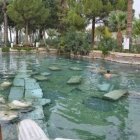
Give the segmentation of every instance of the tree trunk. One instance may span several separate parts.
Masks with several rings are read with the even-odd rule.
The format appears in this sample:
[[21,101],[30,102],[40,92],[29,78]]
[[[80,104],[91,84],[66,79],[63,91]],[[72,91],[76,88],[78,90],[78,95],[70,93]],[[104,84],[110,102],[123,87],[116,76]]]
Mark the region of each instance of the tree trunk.
[[41,28],[39,31],[39,40],[42,40],[43,38],[43,30]]
[[28,22],[26,22],[25,31],[25,45],[29,45],[28,38]]
[[93,17],[92,20],[92,46],[94,46],[94,42],[95,30],[95,17]]
[[18,40],[18,29],[16,27],[16,41],[15,39],[16,45],[19,43]]
[[10,42],[12,42],[12,32],[11,34],[12,30],[13,29],[9,28],[10,36]]
[[122,43],[123,39],[122,34],[120,30],[118,30],[117,35],[117,45],[120,49],[122,47]]
[[4,43],[6,47],[8,44],[8,23],[6,9],[7,11],[6,6],[6,0],[3,0],[3,6],[4,20]]
[[132,21],[133,9],[132,11],[133,0],[128,0],[127,11],[127,37],[128,37],[130,41],[130,45],[132,40],[132,38],[131,40],[132,32]]

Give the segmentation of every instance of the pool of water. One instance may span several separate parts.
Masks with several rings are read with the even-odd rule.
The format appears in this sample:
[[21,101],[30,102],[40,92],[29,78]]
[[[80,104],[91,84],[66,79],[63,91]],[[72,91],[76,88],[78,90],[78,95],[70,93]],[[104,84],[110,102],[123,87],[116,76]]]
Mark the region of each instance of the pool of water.
[[[48,81],[39,82],[44,94],[44,98],[49,98],[53,102],[48,106],[44,106],[44,112],[47,123],[48,133],[51,139],[58,137],[75,139],[88,140],[139,140],[140,138],[139,130],[140,130],[140,88],[140,67],[138,66],[126,65],[115,63],[99,60],[85,61],[73,59],[68,59],[63,57],[49,56],[44,54],[38,55],[19,55],[1,55],[0,61],[0,75],[1,77],[0,82],[7,80],[13,80],[13,76],[16,72],[23,64],[27,64],[27,68],[40,73],[45,72],[52,73],[48,77]],[[102,98],[104,94],[110,91],[117,89],[126,89],[131,93],[117,101],[112,101],[106,100]],[[103,75],[97,71],[101,68],[110,69],[114,76],[110,79],[105,79]],[[70,85],[66,82],[73,76],[82,76],[82,83],[75,85]],[[53,71],[49,70],[49,66],[56,66],[62,69],[59,71]],[[105,91],[99,88],[103,84],[109,85],[109,88]],[[1,94],[5,95],[6,98],[9,92],[9,88],[5,90],[1,90]],[[81,69],[81,71],[75,71],[70,69],[70,67],[76,67]]]

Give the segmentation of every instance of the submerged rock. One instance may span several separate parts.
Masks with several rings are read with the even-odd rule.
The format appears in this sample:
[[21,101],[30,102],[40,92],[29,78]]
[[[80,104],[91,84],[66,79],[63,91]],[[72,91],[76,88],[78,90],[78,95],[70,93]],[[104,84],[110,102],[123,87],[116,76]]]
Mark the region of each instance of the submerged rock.
[[79,71],[83,70],[82,69],[77,67],[70,67],[70,70]]
[[97,111],[107,112],[112,111],[116,108],[115,107],[113,103],[106,100],[101,99],[92,97],[90,98],[89,98],[83,101],[83,104],[89,108],[93,109]]
[[123,90],[119,89],[121,90],[114,90],[104,95],[104,98],[112,100],[117,100],[129,92],[127,90]]
[[28,102],[15,100],[8,104],[8,106],[11,107],[9,108],[14,110],[15,109],[24,109],[32,106],[31,102]]
[[33,76],[36,80],[41,81],[48,80],[48,78],[42,75],[36,75],[34,76]]
[[72,76],[67,82],[67,84],[80,84],[82,79],[82,77],[80,76]]
[[61,69],[61,68],[54,66],[49,67],[50,70],[55,71],[60,71]]
[[50,74],[52,73],[44,72],[42,73],[41,74],[41,75],[46,76],[52,75]]

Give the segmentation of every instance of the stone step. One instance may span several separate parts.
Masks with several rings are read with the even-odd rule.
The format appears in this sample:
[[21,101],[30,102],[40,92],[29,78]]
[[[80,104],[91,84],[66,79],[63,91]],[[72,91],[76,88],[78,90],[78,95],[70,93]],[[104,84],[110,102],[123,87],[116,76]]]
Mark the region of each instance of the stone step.
[[30,90],[25,90],[25,99],[28,98],[26,99],[31,98],[42,98],[43,96],[43,94],[42,89],[38,88],[40,89],[30,89],[32,90],[28,89]]
[[16,86],[20,86],[24,87],[24,79],[22,78],[15,78],[13,82],[13,85]]
[[18,87],[15,86],[11,87],[11,88],[9,96],[9,101],[18,100],[22,100],[24,96],[24,87]]

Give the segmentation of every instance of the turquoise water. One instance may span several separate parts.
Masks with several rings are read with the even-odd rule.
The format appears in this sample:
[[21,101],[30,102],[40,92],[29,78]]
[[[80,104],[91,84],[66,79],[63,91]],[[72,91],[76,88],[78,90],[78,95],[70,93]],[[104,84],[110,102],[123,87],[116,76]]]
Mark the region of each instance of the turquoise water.
[[[87,61],[68,59],[61,57],[49,56],[45,55],[19,55],[1,56],[1,64],[0,68],[1,76],[1,82],[5,80],[18,70],[22,66],[23,62],[27,64],[27,68],[40,73],[45,72],[52,73],[48,77],[48,81],[39,82],[41,88],[42,88],[45,98],[51,99],[52,103],[48,106],[44,106],[45,118],[47,122],[48,133],[51,139],[58,137],[75,139],[88,140],[139,140],[140,138],[139,129],[140,131],[140,102],[140,95],[137,94],[140,90],[140,67],[138,66],[125,65],[98,60]],[[103,99],[102,98],[104,94],[115,89],[126,89],[132,93],[114,102]],[[97,72],[97,70],[102,67],[106,70],[109,68],[114,75],[111,79],[105,79],[103,75]],[[78,76],[82,76],[82,83],[75,85],[68,85],[67,82],[72,76]],[[105,91],[101,91],[98,86],[104,84],[109,85],[109,88]],[[59,71],[53,71],[49,70],[49,66],[56,66],[62,69]],[[70,70],[70,67],[77,67],[83,70],[77,71]],[[6,90],[2,90],[1,94],[8,95],[8,89]],[[5,79],[4,76],[8,73],[8,75]],[[12,81],[12,77],[10,80]]]

